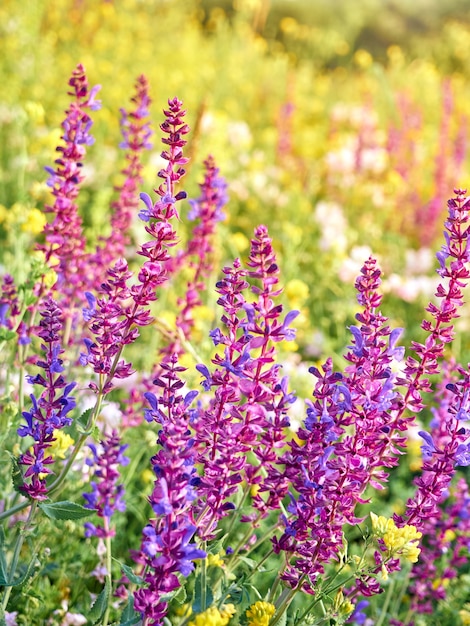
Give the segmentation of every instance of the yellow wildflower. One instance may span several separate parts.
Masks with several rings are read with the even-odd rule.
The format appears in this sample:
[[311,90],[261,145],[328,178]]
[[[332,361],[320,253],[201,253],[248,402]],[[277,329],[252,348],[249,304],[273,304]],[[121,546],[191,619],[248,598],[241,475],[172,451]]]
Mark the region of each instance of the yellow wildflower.
[[230,239],[237,252],[242,252],[247,249],[249,245],[249,240],[242,232],[238,232],[231,235]]
[[302,303],[308,298],[309,294],[309,287],[305,282],[300,279],[292,279],[286,284],[285,288],[285,292],[288,299],[290,305],[297,305]]
[[262,601],[258,601],[251,606],[246,612],[246,615],[248,619],[248,626],[268,626],[271,619],[275,612],[275,606],[270,603]]
[[21,225],[21,231],[29,233],[35,235],[40,234],[43,230],[47,220],[43,212],[36,208],[33,208],[28,211],[25,221]]
[[367,51],[363,49],[360,49],[355,52],[354,56],[354,60],[357,65],[362,69],[366,69],[372,65],[373,61],[371,54]]
[[413,525],[406,525],[403,527],[397,527],[392,519],[388,519],[382,516],[378,516],[371,512],[372,528],[375,536],[380,537],[383,541],[389,552],[389,556],[402,556],[413,563],[417,562],[421,550],[418,546],[418,542],[422,535]]
[[470,626],[470,611],[466,610],[467,609],[463,609],[459,611],[459,615],[462,622],[465,626]]
[[207,557],[207,564],[208,566],[219,567],[223,567],[224,563],[223,559],[222,559],[220,554],[208,554]]
[[227,626],[231,618],[236,612],[235,608],[233,604],[228,604],[223,606],[221,610],[213,606],[202,613],[195,616],[195,620],[188,623],[188,626]]
[[75,443],[74,439],[69,435],[60,430],[56,429],[54,433],[55,440],[51,444],[47,452],[56,459],[65,459],[65,454],[70,447]]

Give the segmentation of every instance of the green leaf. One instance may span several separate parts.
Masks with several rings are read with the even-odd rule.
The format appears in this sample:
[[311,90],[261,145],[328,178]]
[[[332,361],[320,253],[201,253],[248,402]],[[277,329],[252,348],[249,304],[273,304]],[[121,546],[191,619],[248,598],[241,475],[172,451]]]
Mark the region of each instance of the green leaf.
[[287,614],[287,612],[285,611],[280,618],[278,622],[277,621],[278,626],[286,626]]
[[134,610],[134,597],[130,592],[128,595],[128,603],[121,616],[120,626],[131,626],[138,623],[141,619],[141,615]]
[[78,432],[83,433],[81,434],[89,433],[89,430],[87,430],[87,427],[90,415],[91,415],[94,409],[93,408],[89,408],[82,413],[74,422]]
[[18,462],[18,458],[11,453],[10,451],[6,450],[6,451],[10,458],[12,465],[12,479],[14,490],[18,493],[25,495],[21,488],[24,484],[23,476]]
[[124,575],[128,578],[131,583],[141,585],[144,581],[144,579],[133,572],[132,568],[124,564],[121,564],[121,568]]
[[40,503],[39,506],[46,516],[54,520],[71,520],[80,519],[91,515],[94,511],[86,508],[78,504],[68,501],[60,501],[62,502],[50,503]]
[[100,621],[106,610],[108,606],[110,600],[111,594],[111,585],[109,579],[110,578],[106,578],[105,586],[101,592],[97,597],[91,608],[89,613],[88,618],[94,624]]
[[0,327],[0,341],[8,341],[13,339],[17,337],[17,333],[8,329],[4,327]]
[[187,595],[186,588],[182,585],[177,592],[175,594],[173,598],[173,601],[180,605],[184,604],[185,603],[187,599]]
[[205,609],[213,604],[213,594],[211,588],[206,586],[205,589],[206,598],[204,607],[202,607],[202,578],[200,574],[196,576],[194,591],[194,598],[193,602],[192,609],[194,613],[202,613]]

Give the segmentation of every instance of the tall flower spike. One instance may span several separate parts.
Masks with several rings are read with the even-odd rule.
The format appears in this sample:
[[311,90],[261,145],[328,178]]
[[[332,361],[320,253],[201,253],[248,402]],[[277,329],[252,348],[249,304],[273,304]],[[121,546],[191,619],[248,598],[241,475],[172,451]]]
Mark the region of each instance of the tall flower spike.
[[56,167],[45,167],[50,176],[47,182],[55,198],[54,205],[46,205],[45,212],[53,214],[53,221],[44,227],[46,243],[40,247],[45,253],[47,262],[55,269],[58,275],[57,291],[65,298],[64,305],[66,309],[73,309],[87,282],[87,272],[85,260],[85,240],[82,228],[82,222],[76,201],[79,191],[79,187],[84,178],[81,171],[87,146],[93,145],[94,139],[89,133],[93,122],[86,110],[94,111],[100,108],[100,102],[95,99],[99,85],[88,91],[88,83],[83,65],[78,65],[69,81],[71,89],[68,93],[74,98],[66,112],[66,118],[62,124],[63,132],[62,138],[64,145],[57,147],[60,157],[55,161]]
[[45,360],[37,360],[37,365],[44,370],[44,375],[27,376],[29,383],[45,388],[38,399],[31,393],[32,410],[22,412],[26,423],[17,430],[20,437],[29,437],[33,439],[33,445],[19,457],[19,464],[27,468],[24,474],[24,483],[20,489],[32,499],[43,500],[47,498],[47,476],[53,473],[49,466],[54,463],[54,457],[47,452],[56,440],[55,431],[71,424],[72,420],[67,415],[75,406],[74,398],[70,395],[76,383],[67,383],[62,374],[64,368],[60,355],[63,351],[60,346],[60,335],[62,328],[62,312],[52,299],[46,299],[41,314],[41,319],[37,334],[43,341],[42,348],[45,353]]
[[161,364],[161,376],[154,381],[159,390],[158,396],[150,392],[146,394],[150,407],[145,414],[146,421],[154,421],[161,426],[158,437],[159,450],[151,460],[155,476],[155,487],[149,499],[155,516],[143,530],[141,553],[137,560],[145,565],[144,581],[147,585],[135,592],[135,609],[142,614],[144,625],[160,626],[166,614],[167,606],[164,596],[182,585],[177,575],[187,576],[194,570],[194,559],[205,558],[206,553],[198,548],[191,541],[196,531],[191,512],[193,502],[196,497],[195,486],[198,480],[194,465],[195,451],[189,429],[190,405],[197,392],[190,392],[183,396],[180,391],[184,385],[179,377],[184,368],[178,366],[176,354],[170,362]]
[[[206,279],[211,273],[213,266],[213,250],[212,239],[216,229],[216,224],[224,218],[222,209],[228,200],[226,190],[227,184],[224,178],[220,176],[213,157],[209,156],[204,163],[205,169],[204,182],[200,184],[201,195],[198,199],[188,200],[192,208],[187,218],[198,220],[185,251],[175,257],[172,264],[180,267],[186,258],[192,275],[191,279],[187,284],[185,297],[178,299],[179,312],[176,319],[175,326],[185,339],[189,339],[194,323],[193,315],[194,309],[202,304],[201,295],[206,289]],[[162,349],[162,353],[168,357],[175,353],[181,354],[183,350],[181,344],[180,333]]]
[[286,473],[299,497],[291,496],[292,501],[288,508],[290,515],[285,520],[286,529],[280,539],[274,539],[275,551],[284,550],[293,554],[295,562],[287,567],[282,576],[294,589],[298,586],[312,594],[315,578],[324,571],[325,564],[335,558],[342,547],[343,525],[358,523],[355,511],[356,504],[364,502],[364,493],[369,484],[380,489],[388,476],[384,468],[395,466],[405,439],[401,433],[407,426],[407,420],[392,420],[390,414],[403,406],[403,398],[396,390],[396,375],[392,371],[392,362],[402,360],[404,349],[394,346],[402,329],[392,331],[386,324],[387,319],[378,310],[382,299],[378,291],[381,273],[374,259],[370,258],[366,262],[356,283],[357,299],[363,310],[355,316],[360,323],[360,327],[351,327],[353,342],[345,358],[349,362],[344,375],[333,372],[331,359],[322,366],[323,372],[314,367],[309,370],[317,379],[313,395],[314,401],[308,410],[305,425],[297,434],[302,443],[291,442],[291,449],[285,456]]
[[114,431],[100,442],[99,448],[93,444],[89,445],[92,455],[92,459],[87,459],[86,464],[94,469],[94,479],[91,483],[92,492],[83,494],[86,501],[85,507],[95,510],[97,514],[103,521],[102,525],[95,525],[89,522],[85,522],[85,537],[96,536],[100,538],[113,537],[116,531],[111,525],[111,517],[117,511],[123,512],[126,507],[123,499],[124,485],[117,482],[120,476],[118,467],[127,465],[130,459],[123,454],[128,444],[122,445],[117,431]]
[[[290,424],[285,411],[295,398],[287,392],[287,380],[280,380],[279,366],[275,364],[275,343],[295,336],[295,332],[288,327],[298,312],[290,312],[281,319],[282,305],[276,304],[274,299],[281,292],[277,285],[279,270],[266,226],[259,226],[252,241],[248,272],[242,269],[237,259],[232,268],[223,270],[227,277],[216,285],[219,295],[218,303],[224,308],[222,320],[225,330],[216,329],[210,333],[214,343],[224,345],[224,353],[215,356],[212,362],[216,367],[212,374],[204,364],[196,367],[204,375],[203,387],[207,390],[216,387],[214,397],[207,408],[202,408],[194,422],[197,435],[197,443],[204,470],[198,490],[202,498],[198,505],[200,516],[198,522],[201,537],[210,538],[219,520],[236,506],[229,500],[245,478],[247,486],[261,483],[260,467],[270,470],[277,460],[277,449],[283,445],[285,428]],[[270,484],[264,489],[271,492],[270,505],[261,498],[256,499],[260,517],[276,501],[271,475]],[[250,284],[243,278],[247,275],[258,283],[251,288],[258,298],[252,303],[246,301],[244,292]],[[250,451],[258,457],[258,463],[251,465],[246,459]],[[279,499],[284,496],[279,489]]]
[[[456,196],[448,201],[449,216],[445,223],[445,244],[436,255],[440,266],[437,271],[443,280],[439,285],[435,294],[439,304],[430,303],[427,308],[434,321],[424,320],[421,327],[430,334],[424,344],[413,341],[412,346],[419,359],[408,357],[403,371],[396,381],[406,388],[401,406],[391,412],[391,427],[398,423],[407,408],[412,411],[419,411],[423,408],[422,393],[433,391],[428,376],[439,373],[439,361],[443,356],[445,345],[452,341],[454,334],[452,321],[458,317],[458,308],[464,304],[462,290],[470,278],[470,272],[467,268],[470,259],[469,240],[469,216],[470,202],[464,190],[455,189]],[[468,436],[470,432],[465,423],[468,419],[470,386],[470,372],[459,368],[462,380],[447,387],[455,395],[449,406],[450,416],[445,425],[447,436],[438,449],[432,435],[423,431],[421,435],[425,443],[423,449],[425,460],[422,476],[417,479],[416,496],[408,501],[405,516],[394,515],[394,521],[398,527],[410,525],[420,530],[425,520],[437,514],[437,504],[445,495],[455,470],[455,465],[470,465],[470,454]],[[365,592],[368,584],[375,584],[373,577],[358,583],[355,593]],[[384,440],[389,440],[392,430],[384,434]],[[398,561],[394,566],[399,567]]]
[[123,184],[114,188],[120,195],[111,205],[111,233],[109,237],[100,237],[96,252],[90,259],[90,265],[97,266],[95,288],[99,287],[101,279],[101,273],[97,268],[107,268],[121,257],[125,256],[126,247],[130,242],[129,229],[139,204],[139,195],[138,190],[142,183],[142,173],[143,165],[141,159],[144,151],[149,149],[153,146],[149,141],[153,133],[150,127],[149,119],[149,108],[151,101],[148,91],[148,80],[142,75],[137,80],[135,87],[135,95],[130,99],[134,106],[130,111],[121,108],[121,130],[123,137],[120,147],[126,150],[125,158],[128,165],[121,171],[125,179]]
[[132,374],[132,365],[120,358],[125,345],[134,342],[139,334],[138,327],[150,324],[153,320],[149,308],[150,304],[157,299],[156,289],[168,280],[167,266],[172,258],[168,250],[177,244],[177,235],[171,224],[170,219],[177,216],[176,202],[186,197],[186,192],[175,193],[175,184],[185,174],[181,166],[187,161],[182,155],[182,147],[186,142],[182,138],[190,129],[181,122],[186,112],[181,109],[181,102],[176,99],[169,101],[169,110],[164,110],[167,120],[160,126],[170,137],[163,137],[162,142],[170,148],[163,151],[162,157],[168,161],[167,169],[159,171],[158,176],[166,178],[166,188],[162,184],[157,191],[160,198],[154,205],[149,195],[142,193],[141,197],[146,207],[139,215],[147,223],[145,229],[152,239],[141,246],[137,253],[146,258],[137,276],[137,283],[128,288],[127,283],[132,275],[128,270],[127,262],[122,258],[108,272],[108,280],[100,286],[98,299],[91,293],[86,294],[89,306],[83,312],[95,339],[85,339],[86,352],[81,355],[82,365],[90,364],[100,377],[99,384],[93,383],[89,386],[96,392],[107,394],[113,387],[113,377],[124,378]]

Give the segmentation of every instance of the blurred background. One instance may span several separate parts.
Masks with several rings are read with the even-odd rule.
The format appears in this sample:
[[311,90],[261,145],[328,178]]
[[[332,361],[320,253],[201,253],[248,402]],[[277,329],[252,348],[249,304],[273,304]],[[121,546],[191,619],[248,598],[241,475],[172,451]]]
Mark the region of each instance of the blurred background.
[[[184,186],[190,196],[197,196],[203,160],[211,153],[228,183],[230,199],[219,235],[218,256],[220,267],[236,256],[245,256],[254,227],[261,221],[268,226],[278,252],[284,278],[286,305],[302,310],[296,347],[301,359],[319,359],[332,352],[338,358],[349,340],[346,328],[357,310],[353,282],[369,253],[378,257],[384,273],[385,312],[412,337],[419,337],[423,308],[433,295],[436,281],[434,252],[439,249],[447,202],[455,188],[468,186],[468,147],[470,104],[470,2],[466,0],[229,0],[37,0],[26,4],[17,0],[3,0],[0,9],[0,230],[3,266],[20,277],[26,261],[18,251],[19,241],[38,236],[29,228],[32,211],[42,207],[48,196],[44,166],[54,161],[64,110],[68,107],[67,80],[77,63],[84,63],[91,85],[101,84],[102,109],[94,114],[95,144],[90,148],[85,165],[86,178],[79,201],[91,247],[100,234],[109,234],[109,208],[123,165],[119,129],[119,109],[128,105],[137,76],[145,74],[151,86],[154,147],[146,157],[144,190],[151,193],[160,161],[159,125],[167,98],[177,96],[184,101],[192,131],[188,148],[191,160]],[[456,346],[457,354],[469,354],[468,332],[461,332]],[[461,331],[470,330],[470,315],[464,314],[459,322]],[[188,235],[185,214],[180,227],[182,240]]]

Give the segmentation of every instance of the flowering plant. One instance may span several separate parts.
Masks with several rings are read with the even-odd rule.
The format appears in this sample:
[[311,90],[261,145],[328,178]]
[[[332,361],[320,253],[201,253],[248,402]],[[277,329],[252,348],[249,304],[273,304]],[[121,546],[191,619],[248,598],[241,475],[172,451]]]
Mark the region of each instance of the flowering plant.
[[[227,199],[226,184],[212,156],[206,159],[200,198],[189,200],[194,229],[185,244],[176,230],[187,194],[180,188],[188,160],[184,152],[190,131],[181,100],[173,97],[164,108],[162,165],[154,198],[142,191],[140,216],[146,235],[135,245],[130,228],[138,205],[143,153],[150,148],[149,87],[144,76],[138,79],[130,110],[122,110],[123,183],[115,188],[110,236],[101,235],[94,246],[87,240],[78,204],[86,147],[91,145],[92,112],[100,106],[80,64],[70,80],[72,102],[66,113],[58,160],[47,171],[54,201],[44,208],[53,217],[47,222],[26,282],[18,283],[6,273],[0,293],[2,369],[2,458],[0,504],[0,624],[97,624],[194,626],[373,623],[393,625],[419,623],[439,605],[468,564],[464,551],[468,544],[468,484],[452,482],[458,468],[470,465],[468,416],[470,373],[445,352],[455,336],[454,325],[468,280],[470,200],[460,188],[449,202],[444,245],[437,255],[440,283],[423,322],[421,341],[411,341],[409,356],[398,342],[403,329],[392,328],[381,309],[381,271],[375,258],[366,258],[355,284],[359,308],[341,368],[330,357],[310,366],[311,398],[297,397],[289,382],[287,347],[294,339],[297,310],[285,310],[282,300],[282,274],[267,226],[256,227],[245,263],[239,257],[223,268],[214,288],[219,321],[207,332],[211,346],[197,341],[198,314],[212,295],[217,226]],[[423,464],[404,510],[392,512],[382,493],[403,459],[413,432],[420,438]],[[164,321],[160,305],[176,292],[173,327]],[[157,334],[162,338],[154,354],[141,358],[142,349]],[[433,421],[419,420],[426,407],[433,411]],[[374,599],[386,590],[386,601],[375,604]],[[399,585],[398,601],[393,600],[394,584]],[[431,562],[434,579],[425,579]],[[462,606],[459,620],[468,619]]]

